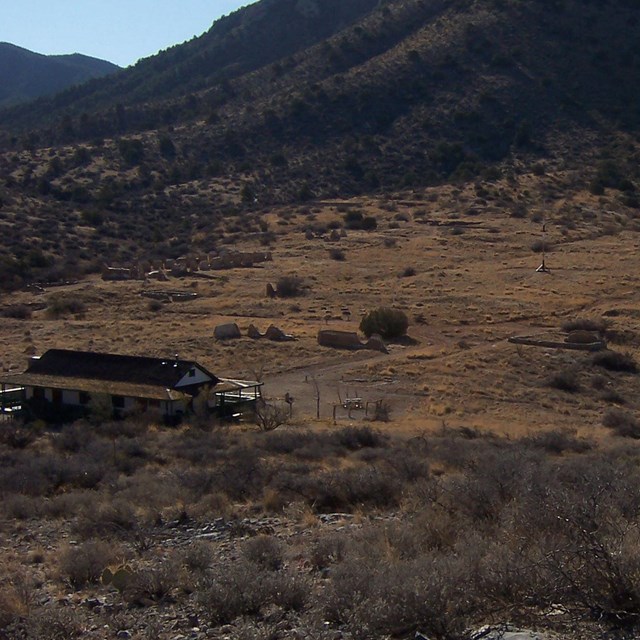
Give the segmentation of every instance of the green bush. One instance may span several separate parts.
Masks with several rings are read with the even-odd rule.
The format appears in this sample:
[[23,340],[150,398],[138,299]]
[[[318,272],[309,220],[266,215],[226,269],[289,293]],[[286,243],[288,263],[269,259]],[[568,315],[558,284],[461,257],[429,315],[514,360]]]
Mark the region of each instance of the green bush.
[[409,323],[407,316],[403,311],[385,307],[380,308],[370,311],[362,318],[360,325],[360,330],[368,337],[374,334],[379,334],[382,338],[390,339],[400,337],[406,334]]

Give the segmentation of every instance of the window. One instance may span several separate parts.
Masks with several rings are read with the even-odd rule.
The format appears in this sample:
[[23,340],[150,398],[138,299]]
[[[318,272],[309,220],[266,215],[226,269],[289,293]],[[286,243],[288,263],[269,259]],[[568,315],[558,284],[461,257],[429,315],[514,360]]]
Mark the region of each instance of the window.
[[191,377],[195,377],[196,373],[195,368],[191,368],[189,371],[188,376]]
[[125,398],[121,396],[112,396],[112,404],[114,408],[123,409],[124,409],[125,405]]

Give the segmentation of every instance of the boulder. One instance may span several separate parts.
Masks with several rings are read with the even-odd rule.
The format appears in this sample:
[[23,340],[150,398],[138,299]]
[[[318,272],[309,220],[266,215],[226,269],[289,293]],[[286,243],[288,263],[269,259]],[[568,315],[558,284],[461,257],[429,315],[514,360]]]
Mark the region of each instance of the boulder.
[[286,334],[279,328],[274,325],[270,325],[266,331],[265,336],[268,340],[277,341],[291,341],[295,339],[292,335]]
[[228,323],[216,326],[214,330],[214,337],[218,340],[226,340],[237,339],[241,337],[240,329],[236,323]]
[[252,339],[260,339],[263,337],[259,330],[252,324],[250,324],[247,331],[247,336]]

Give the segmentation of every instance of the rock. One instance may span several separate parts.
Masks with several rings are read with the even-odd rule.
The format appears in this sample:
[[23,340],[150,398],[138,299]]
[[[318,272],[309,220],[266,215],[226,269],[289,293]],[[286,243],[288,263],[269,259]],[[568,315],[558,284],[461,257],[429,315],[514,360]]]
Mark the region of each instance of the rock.
[[240,329],[236,323],[228,323],[216,326],[214,330],[214,337],[218,340],[222,340],[237,339],[241,337]]
[[130,640],[132,637],[132,633],[128,630],[121,630],[117,632],[116,637],[120,640]]
[[247,336],[252,339],[260,339],[263,337],[259,330],[252,324],[250,324],[247,331]]
[[290,341],[294,340],[293,336],[286,334],[279,328],[274,325],[270,325],[266,331],[265,336],[268,340],[277,341]]

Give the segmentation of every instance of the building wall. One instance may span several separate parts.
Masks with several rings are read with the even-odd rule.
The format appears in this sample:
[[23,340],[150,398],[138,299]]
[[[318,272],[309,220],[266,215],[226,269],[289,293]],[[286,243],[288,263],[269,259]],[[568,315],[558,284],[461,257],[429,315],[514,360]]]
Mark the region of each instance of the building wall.
[[196,385],[205,383],[211,381],[211,377],[205,373],[200,369],[198,367],[194,367],[193,371],[193,375],[187,374],[180,380],[176,386],[178,388],[185,386]]
[[[116,411],[121,415],[138,411],[147,411],[156,413],[160,415],[169,415],[173,416],[187,410],[183,401],[154,401],[129,397],[121,397],[123,402],[118,402],[118,407],[113,402],[113,398],[109,395],[109,400]],[[77,407],[88,405],[80,403],[80,392],[73,390],[62,390],[62,405]],[[48,388],[43,389],[45,401],[53,402],[53,390]],[[25,387],[25,399],[30,400],[34,398],[34,387]]]

